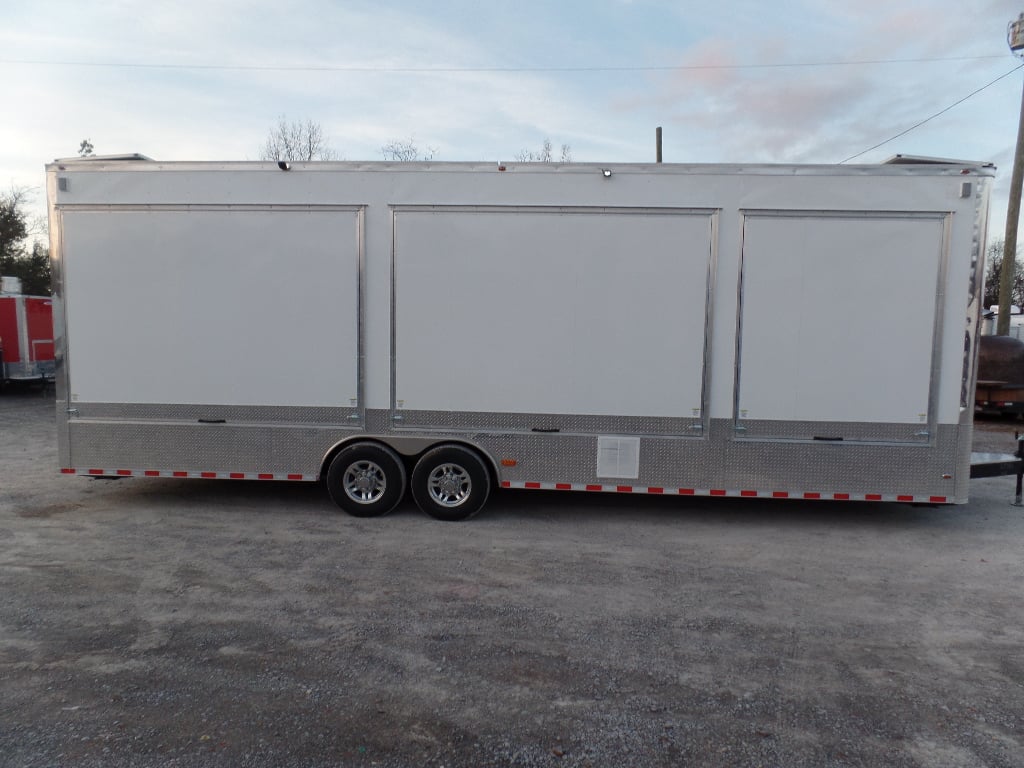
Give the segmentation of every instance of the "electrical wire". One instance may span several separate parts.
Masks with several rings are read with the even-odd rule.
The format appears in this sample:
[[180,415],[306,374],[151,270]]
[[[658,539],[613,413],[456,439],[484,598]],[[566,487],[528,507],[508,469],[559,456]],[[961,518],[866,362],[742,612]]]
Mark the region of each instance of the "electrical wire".
[[[67,61],[38,59],[0,59],[0,65],[65,66],[108,68],[280,72],[330,72],[399,74],[509,73],[665,72],[680,71],[766,69],[827,67],[970,61],[1003,58],[995,55],[950,57],[853,60],[832,60],[811,62],[653,66],[517,67],[399,67],[377,66],[288,66],[266,65],[197,64],[126,62]],[[844,164],[909,133],[945,113],[1024,67],[1021,64],[939,111],[889,138],[843,160],[838,164]]]
[[34,59],[0,59],[0,64],[9,65],[96,67],[105,68],[239,71],[292,72],[325,72],[402,74],[509,73],[665,72],[680,71],[766,69],[855,66],[872,65],[973,61],[1000,58],[1005,56],[985,55],[973,56],[926,58],[844,60],[780,63],[643,66],[515,67],[427,67],[326,65],[320,66],[237,65],[231,64],[198,64],[155,62],[110,62]]
[[844,164],[909,133],[919,127],[947,112],[998,82],[1024,67],[1024,63],[998,77],[964,97],[908,128],[893,136],[843,160],[838,164]]

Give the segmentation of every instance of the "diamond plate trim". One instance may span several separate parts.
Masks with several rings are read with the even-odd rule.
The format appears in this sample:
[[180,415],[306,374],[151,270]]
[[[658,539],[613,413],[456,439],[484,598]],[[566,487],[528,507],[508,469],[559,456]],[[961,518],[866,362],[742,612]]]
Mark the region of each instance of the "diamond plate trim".
[[[572,486],[621,486],[597,475],[597,435],[459,430],[416,431],[387,429],[391,412],[381,409],[367,412],[368,430],[309,425],[174,424],[132,421],[69,420],[71,458],[63,466],[87,473],[90,468],[114,474],[123,469],[146,476],[146,471],[204,477],[261,475],[319,477],[325,457],[338,445],[354,439],[378,439],[412,460],[419,452],[445,441],[471,445],[492,462],[498,483],[568,484]],[[836,498],[836,494],[875,500],[942,497],[955,504],[967,501],[971,427],[941,424],[931,444],[736,440],[730,419],[716,419],[705,440],[659,435],[641,435],[639,475],[628,487],[707,490],[709,495],[757,495],[787,492],[787,497]]]

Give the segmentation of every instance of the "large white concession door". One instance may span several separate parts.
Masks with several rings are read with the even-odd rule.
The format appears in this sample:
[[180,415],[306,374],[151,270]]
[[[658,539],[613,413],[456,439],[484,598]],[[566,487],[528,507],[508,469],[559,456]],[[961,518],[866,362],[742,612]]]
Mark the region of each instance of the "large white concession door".
[[358,396],[360,210],[268,209],[259,210],[176,208],[110,209],[63,210],[61,219],[69,333],[71,400],[91,403],[220,404],[263,406],[350,406]]
[[[743,231],[737,413],[739,423],[774,421],[778,426],[759,424],[757,435],[798,436],[789,425],[812,422],[850,422],[927,425],[933,388],[939,283],[945,248],[946,219],[940,214],[746,213]],[[860,432],[860,437],[873,437],[869,428]]]
[[396,405],[405,410],[492,413],[583,414],[601,416],[701,417],[710,264],[714,251],[714,213],[707,210],[663,209],[553,209],[431,207],[399,209],[395,212],[394,251],[395,305],[394,347]]

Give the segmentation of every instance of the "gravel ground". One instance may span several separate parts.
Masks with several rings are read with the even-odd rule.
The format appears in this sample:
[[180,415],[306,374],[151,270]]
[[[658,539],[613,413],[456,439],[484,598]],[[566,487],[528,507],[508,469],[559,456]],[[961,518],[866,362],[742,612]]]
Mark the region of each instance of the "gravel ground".
[[1016,449],[1015,434],[1024,432],[1024,421],[1011,417],[979,416],[975,422],[973,446],[974,451],[1013,453]]
[[[957,507],[724,499],[676,499],[525,492],[499,493],[480,517],[459,525],[431,521],[407,503],[386,519],[362,520],[338,514],[317,485],[65,477],[57,475],[52,397],[12,393],[0,397],[0,766],[931,766],[1024,766],[1024,510],[1012,507],[1013,479],[973,481],[971,505]],[[1013,422],[984,421],[975,433],[979,450],[1012,450]]]

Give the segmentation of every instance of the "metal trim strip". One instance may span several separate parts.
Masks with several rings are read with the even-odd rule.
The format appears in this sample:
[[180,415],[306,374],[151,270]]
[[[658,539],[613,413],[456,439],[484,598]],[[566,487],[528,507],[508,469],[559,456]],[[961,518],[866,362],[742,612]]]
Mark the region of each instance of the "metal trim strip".
[[967,326],[962,380],[961,401],[961,409],[973,412],[977,378],[977,363],[981,332],[981,316],[983,304],[989,210],[989,186],[986,180],[980,180],[975,186],[975,217],[972,223],[972,255],[967,307]]
[[365,317],[367,304],[365,295],[366,289],[366,234],[365,219],[366,205],[360,205],[356,210],[357,285],[356,330],[357,335],[356,388],[357,401],[355,405],[356,412],[350,419],[354,426],[365,427],[366,421],[366,326]]
[[389,331],[390,359],[389,406],[389,423],[392,427],[403,418],[398,414],[397,399],[397,251],[397,206],[390,205],[388,215],[390,226],[390,288]]
[[104,422],[182,424],[192,425],[202,420],[217,419],[227,426],[279,426],[316,427],[325,426],[356,429],[364,425],[354,423],[361,413],[354,407],[306,406],[267,406],[229,405],[213,403],[177,404],[151,403],[109,403],[75,402],[76,422]]
[[393,212],[460,213],[541,213],[576,214],[675,215],[712,216],[722,209],[713,207],[641,206],[575,206],[553,205],[469,205],[397,204],[389,206]]
[[720,219],[721,209],[717,209],[709,215],[711,230],[706,282],[704,339],[704,346],[702,362],[701,401],[700,427],[702,435],[708,434],[710,426],[710,413],[712,350],[714,319],[714,299],[717,277],[719,253]]
[[70,389],[69,343],[67,317],[68,313],[67,275],[64,266],[64,220],[62,212],[56,207],[58,176],[52,170],[47,177],[48,216],[50,239],[51,291],[53,302],[55,372],[56,416],[58,459],[62,464],[72,464],[69,422],[71,414]]
[[934,443],[937,424],[939,382],[941,377],[943,357],[942,355],[944,319],[947,298],[946,293],[952,233],[952,212],[947,212],[942,221],[942,241],[940,258],[938,266],[933,331],[932,355],[927,413],[927,437],[929,445]]
[[[609,164],[571,163],[462,162],[315,161],[292,164],[291,172],[312,172],[317,173],[347,171],[379,172],[399,168],[404,172],[487,173],[521,173],[591,175],[609,167],[616,174],[633,173],[675,175],[845,176],[889,176],[912,177],[916,176],[993,177],[996,171],[993,165],[984,161],[968,161],[944,164],[740,164],[620,163]],[[182,161],[130,160],[101,160],[74,157],[57,160],[46,165],[47,172],[92,173],[96,172],[241,171],[280,174],[276,162],[254,161]],[[504,165],[505,171],[497,170]]]
[[[542,434],[592,436],[597,434],[640,435],[646,438],[662,437],[692,441],[704,438],[708,430],[693,424],[693,418],[685,416],[658,417],[649,416],[505,412],[458,412],[396,409],[393,429],[396,433],[449,434],[464,432],[474,434]],[[537,428],[553,424],[551,429]]]
[[692,496],[738,498],[758,498],[833,501],[871,501],[926,504],[949,504],[953,503],[947,496],[880,493],[857,493],[802,491],[706,488],[676,488],[672,487],[571,483],[503,480],[500,484],[503,489],[532,490],[554,490],[677,496]]
[[331,212],[359,212],[366,208],[366,204],[348,204],[344,205],[328,204],[223,204],[163,203],[141,204],[113,203],[104,204],[88,203],[56,203],[55,209],[61,211],[88,212],[118,211],[161,212]]
[[812,209],[778,209],[756,208],[740,208],[739,212],[744,218],[816,218],[839,219],[902,219],[945,220],[951,214],[947,211],[902,211],[866,209],[862,210]]

